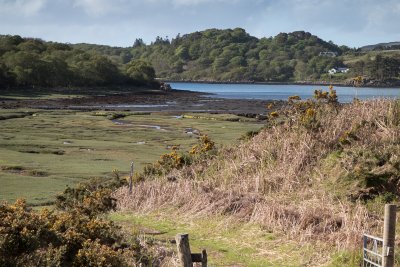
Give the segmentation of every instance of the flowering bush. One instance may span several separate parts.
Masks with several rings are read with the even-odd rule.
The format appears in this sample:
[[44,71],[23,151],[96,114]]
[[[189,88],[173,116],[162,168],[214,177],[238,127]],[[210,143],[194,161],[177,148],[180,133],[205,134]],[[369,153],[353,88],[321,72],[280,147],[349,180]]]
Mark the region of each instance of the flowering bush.
[[120,178],[117,171],[114,171],[114,179],[110,181],[98,178],[91,179],[87,182],[81,183],[74,188],[69,187],[61,194],[56,197],[56,207],[62,210],[78,210],[86,215],[91,216],[111,210],[115,209],[116,201],[112,196],[113,190],[127,183],[126,180]]
[[120,249],[116,251],[109,247],[101,244],[98,240],[95,241],[87,240],[83,242],[83,246],[78,252],[74,260],[73,265],[76,266],[126,266],[127,262],[123,260],[123,253]]
[[189,152],[190,154],[195,155],[204,154],[214,149],[215,149],[215,143],[206,135],[202,135],[201,137],[200,135],[199,143],[193,146]]
[[314,98],[318,101],[324,101],[331,104],[337,104],[338,102],[337,93],[336,95],[336,90],[333,90],[333,86],[329,86],[329,91],[315,90],[314,93]]
[[[122,237],[113,222],[88,216],[78,210],[63,212],[52,212],[46,209],[39,212],[30,211],[24,200],[18,200],[14,205],[4,204],[0,205],[0,248],[0,266],[69,266],[73,265],[80,266],[127,266],[134,256],[141,252],[139,243],[133,244],[126,249],[122,249],[117,246],[122,242]],[[136,257],[138,262],[140,257]]]
[[[338,103],[339,105],[338,98],[336,92],[333,88],[333,86],[329,86],[329,91],[317,90],[314,91],[313,99],[301,100],[300,96],[290,96],[288,99],[288,103],[290,108],[283,112],[286,117],[291,121],[293,125],[301,126],[309,130],[315,130],[319,128],[324,117],[324,113],[328,111],[328,109],[335,110],[337,113]],[[278,117],[278,112],[274,112],[270,114],[270,118]]]
[[209,155],[210,152],[215,151],[215,143],[206,135],[201,135],[197,144],[191,147],[189,151],[185,153],[178,153],[179,146],[173,146],[171,149],[173,150],[169,153],[163,154],[160,158],[156,163],[148,164],[144,167],[143,174],[139,174],[136,180],[139,181],[143,180],[145,176],[157,176],[168,173],[174,169],[179,169],[185,166],[191,165],[195,160],[205,156]]

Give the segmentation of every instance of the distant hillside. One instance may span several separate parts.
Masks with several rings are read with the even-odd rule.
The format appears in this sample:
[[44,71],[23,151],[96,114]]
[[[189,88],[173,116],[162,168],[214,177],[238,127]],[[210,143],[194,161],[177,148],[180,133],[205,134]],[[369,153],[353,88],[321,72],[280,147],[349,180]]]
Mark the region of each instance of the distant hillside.
[[189,34],[178,37],[169,42],[156,42],[149,46],[140,46],[133,49],[134,56],[150,59],[160,77],[176,79],[189,79],[230,80],[279,81],[300,80],[312,78],[318,78],[330,68],[343,64],[336,58],[319,56],[320,52],[332,51],[341,54],[342,50],[332,43],[328,43],[309,33],[301,31],[290,33],[281,33],[272,38],[264,38],[258,39],[249,35],[242,29],[237,28],[232,30],[219,30],[213,29]]
[[98,50],[103,46],[96,46],[96,52],[91,52],[84,49],[80,49],[79,45],[72,46],[68,44],[50,42],[46,42],[40,39],[30,38],[23,38],[17,35],[0,35],[0,89],[14,87],[32,87],[37,86],[46,87],[63,86],[61,87],[74,86],[99,86],[122,85],[143,85],[152,83],[155,75],[154,70],[145,62],[128,60],[126,65],[122,66],[113,60],[112,55],[115,54],[115,48],[111,48],[113,52],[110,54]]
[[308,32],[300,31],[289,33],[281,33],[274,37],[259,39],[248,34],[243,28],[221,30],[211,29],[178,36],[170,40],[159,37],[148,46],[139,38],[131,48],[115,48],[103,46],[83,44],[74,45],[74,47],[88,51],[95,51],[107,56],[122,65],[132,59],[142,59],[150,62],[155,69],[157,77],[176,80],[205,80],[228,81],[287,81],[313,79],[318,79],[331,68],[344,65],[338,57],[320,56],[320,52],[333,52],[340,55],[349,49],[345,47],[340,47],[330,42],[326,42]]
[[360,50],[362,51],[387,50],[391,49],[396,50],[400,50],[400,42],[390,42],[386,43],[380,43],[373,45],[369,45],[361,47]]
[[[310,33],[303,31],[279,34],[273,37],[257,38],[248,34],[243,28],[233,29],[210,29],[187,34],[170,39],[158,37],[150,44],[145,44],[141,39],[137,39],[132,46],[127,48],[90,44],[64,44],[45,42],[41,40],[16,36],[0,36],[0,84],[61,86],[70,85],[95,85],[122,84],[136,81],[140,83],[150,81],[155,77],[166,80],[209,81],[239,81],[270,82],[318,81],[350,83],[355,76],[362,76],[364,84],[385,86],[399,84],[400,70],[400,53],[385,50],[385,46],[375,46],[373,51],[361,51],[343,46],[338,46],[331,41],[327,42]],[[345,73],[328,74],[329,69],[347,67],[351,70]],[[397,47],[395,42],[389,43],[391,48]]]
[[[141,39],[137,39],[131,47],[124,48],[85,44],[77,44],[72,46],[91,53],[99,53],[106,56],[116,64],[123,65],[133,59],[139,59],[150,62],[156,72],[156,77],[167,80],[224,81],[253,81],[257,82],[280,81],[331,81],[345,83],[351,83],[353,77],[362,76],[364,85],[388,86],[398,84],[400,65],[400,58],[398,53],[390,53],[377,45],[372,52],[366,50],[361,53],[356,49],[351,49],[345,46],[338,46],[331,42],[327,42],[308,32],[300,31],[289,33],[281,33],[273,37],[259,39],[246,33],[245,29],[237,28],[224,30],[212,29],[177,36],[171,40],[159,37],[153,42],[147,45]],[[328,70],[339,67],[347,67],[351,70],[346,73],[328,74]],[[391,48],[397,47],[393,41]]]

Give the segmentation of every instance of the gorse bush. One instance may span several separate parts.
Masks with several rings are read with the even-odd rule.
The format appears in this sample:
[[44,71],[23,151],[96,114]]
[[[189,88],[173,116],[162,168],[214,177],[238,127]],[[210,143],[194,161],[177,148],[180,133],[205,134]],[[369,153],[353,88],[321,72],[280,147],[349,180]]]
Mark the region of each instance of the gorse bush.
[[165,154],[163,154],[158,162],[159,165],[167,172],[171,170],[172,169],[178,169],[182,167],[185,163],[183,158],[182,155],[179,155],[176,149],[173,149],[172,152]]
[[329,86],[329,91],[317,90],[314,91],[314,98],[318,100],[316,101],[324,101],[330,104],[338,104],[338,100],[336,92],[336,90],[333,90],[333,85]]
[[94,178],[84,183],[80,183],[73,188],[69,187],[61,194],[56,197],[56,207],[62,210],[76,210],[89,216],[92,216],[112,210],[115,208],[115,200],[112,196],[112,192],[117,188],[126,184],[126,180],[120,178],[118,172],[114,172],[114,179],[110,180],[106,180],[99,178]]
[[194,145],[189,152],[190,154],[195,155],[203,155],[214,149],[215,149],[215,144],[207,135],[204,135],[200,136],[198,144]]
[[[309,130],[317,130],[321,125],[322,120],[329,114],[333,111],[338,112],[339,104],[336,92],[331,85],[329,87],[329,91],[315,90],[314,94],[313,99],[301,100],[300,96],[289,96],[288,101],[289,108],[283,111],[282,114],[288,121],[291,126],[297,126],[304,127]],[[275,111],[270,114],[270,118],[275,118],[279,116],[278,112]]]
[[[69,212],[52,212],[46,209],[39,212],[34,212],[27,207],[25,201],[19,199],[15,204],[11,205],[4,204],[0,205],[0,245],[0,266],[116,266],[123,266],[134,265],[135,259],[139,259],[138,255],[142,254],[139,243],[128,246],[122,243],[122,237],[117,228],[112,222],[98,218],[90,217],[76,210]],[[122,249],[122,245],[129,248]],[[140,255],[143,259],[147,257]]]
[[92,179],[87,182],[79,184],[76,188],[68,188],[57,197],[56,204],[60,211],[50,211],[46,209],[36,212],[29,209],[24,200],[19,200],[13,205],[4,204],[0,205],[0,258],[0,266],[132,266],[142,263],[148,264],[148,256],[136,237],[131,238],[129,243],[125,242],[120,229],[111,221],[101,218],[100,215],[115,208],[117,200],[112,197],[113,190],[126,184],[125,180],[120,179],[118,171],[114,171],[114,178],[110,180],[98,179]]
[[123,259],[121,250],[116,251],[107,246],[103,245],[97,240],[93,242],[90,240],[83,242],[83,247],[78,252],[76,258],[74,262],[74,266],[123,266],[127,264]]
[[205,135],[201,135],[198,140],[198,143],[191,148],[188,152],[180,153],[178,151],[178,147],[175,146],[171,148],[173,150],[169,153],[163,154],[157,162],[152,164],[147,164],[144,168],[143,174],[139,174],[137,180],[143,181],[144,176],[159,176],[165,174],[167,174],[173,170],[178,170],[184,167],[192,164],[196,161],[206,158],[216,152],[216,148],[215,143],[211,140],[209,136]]

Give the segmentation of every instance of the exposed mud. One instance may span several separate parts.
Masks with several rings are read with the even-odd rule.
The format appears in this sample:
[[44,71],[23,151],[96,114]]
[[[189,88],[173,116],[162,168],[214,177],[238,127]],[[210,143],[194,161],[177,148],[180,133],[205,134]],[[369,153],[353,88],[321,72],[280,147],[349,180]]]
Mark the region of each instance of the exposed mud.
[[[118,94],[102,95],[90,95],[81,97],[71,98],[41,99],[29,99],[19,100],[8,98],[4,98],[0,99],[0,108],[6,109],[17,108],[59,109],[78,110],[120,110],[150,112],[167,112],[172,114],[182,112],[199,112],[222,113],[245,114],[261,114],[266,112],[266,106],[273,101],[261,100],[219,99],[212,98],[212,95],[207,95],[203,93],[177,90],[172,90],[168,92],[158,91],[152,91],[146,92],[127,92]],[[283,101],[279,101],[275,103],[280,106]]]

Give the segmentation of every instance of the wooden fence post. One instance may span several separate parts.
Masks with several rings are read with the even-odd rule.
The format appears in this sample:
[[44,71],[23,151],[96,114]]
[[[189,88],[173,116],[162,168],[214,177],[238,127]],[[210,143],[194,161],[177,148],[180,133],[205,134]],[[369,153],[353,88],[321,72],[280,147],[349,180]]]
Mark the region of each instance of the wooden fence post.
[[134,163],[132,160],[131,165],[130,173],[129,182],[129,194],[132,194],[133,182],[133,175],[134,167]]
[[189,241],[189,235],[187,234],[177,234],[175,238],[177,246],[178,253],[178,257],[180,261],[180,267],[192,267],[193,265],[190,248]]
[[386,204],[385,207],[384,219],[383,242],[382,254],[383,262],[383,267],[393,267],[394,265],[394,250],[395,236],[396,216],[396,212],[397,206],[393,204]]
[[207,267],[207,253],[205,249],[202,250],[201,266],[203,267]]

